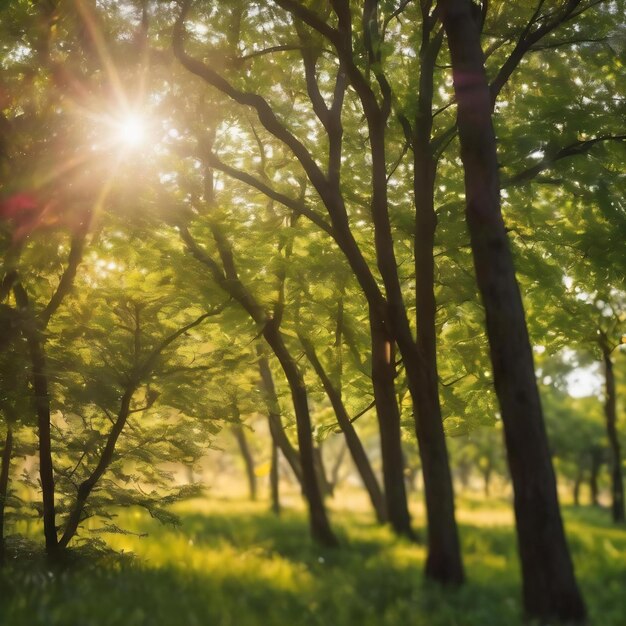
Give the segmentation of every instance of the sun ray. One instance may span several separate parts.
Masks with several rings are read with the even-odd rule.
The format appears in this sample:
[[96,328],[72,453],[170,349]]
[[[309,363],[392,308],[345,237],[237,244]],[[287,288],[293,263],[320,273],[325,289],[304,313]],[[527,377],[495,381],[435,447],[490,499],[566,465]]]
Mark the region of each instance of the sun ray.
[[76,6],[81,18],[87,29],[110,82],[119,105],[124,108],[129,108],[130,105],[115,65],[108,51],[106,43],[94,18],[89,8],[83,0],[74,0]]

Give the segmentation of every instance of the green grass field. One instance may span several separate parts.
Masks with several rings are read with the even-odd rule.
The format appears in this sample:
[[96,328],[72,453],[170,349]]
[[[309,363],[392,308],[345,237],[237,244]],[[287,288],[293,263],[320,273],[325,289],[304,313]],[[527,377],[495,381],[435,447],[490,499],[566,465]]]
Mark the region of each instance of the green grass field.
[[[1,577],[0,623],[9,626],[140,626],[147,625],[276,626],[296,625],[345,626],[512,626],[523,623],[520,608],[520,579],[510,512],[507,504],[464,499],[458,507],[468,584],[459,590],[443,590],[423,582],[424,547],[395,539],[388,530],[374,526],[368,514],[334,511],[332,520],[341,538],[341,549],[321,550],[309,541],[305,516],[300,510],[285,511],[280,520],[268,513],[264,503],[252,504],[242,501],[212,499],[179,506],[182,522],[180,529],[165,528],[140,511],[124,511],[119,518],[120,525],[149,536],[107,535],[107,542],[117,550],[131,551],[135,556],[90,558],[77,552],[64,567],[51,571],[38,553],[11,560]],[[567,528],[579,578],[594,626],[623,626],[626,622],[626,529],[611,528],[606,511],[565,509]]]

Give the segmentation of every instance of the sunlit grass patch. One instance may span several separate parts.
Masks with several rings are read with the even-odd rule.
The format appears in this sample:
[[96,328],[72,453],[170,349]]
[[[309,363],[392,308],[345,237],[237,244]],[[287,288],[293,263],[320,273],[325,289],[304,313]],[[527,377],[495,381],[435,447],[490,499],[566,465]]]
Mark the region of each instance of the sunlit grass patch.
[[[107,543],[115,549],[133,553],[135,558],[101,556],[94,560],[79,552],[65,569],[51,571],[41,558],[15,560],[0,579],[4,601],[0,607],[0,624],[45,626],[169,626],[173,624],[236,626],[281,626],[288,624],[311,626],[521,626],[520,577],[513,525],[502,522],[506,503],[496,503],[492,511],[485,501],[460,502],[459,520],[468,584],[458,589],[443,589],[424,581],[422,573],[426,552],[425,545],[396,539],[389,529],[374,525],[368,512],[334,510],[333,522],[341,541],[340,549],[322,550],[309,539],[307,517],[302,507],[285,511],[279,519],[267,511],[267,504],[212,499],[176,505],[182,523],[178,529],[161,525],[142,510],[120,510],[117,525],[147,536],[106,534]],[[626,603],[623,592],[626,582],[626,531],[605,521],[606,511],[565,509],[565,520],[580,581],[596,626],[623,626]]]

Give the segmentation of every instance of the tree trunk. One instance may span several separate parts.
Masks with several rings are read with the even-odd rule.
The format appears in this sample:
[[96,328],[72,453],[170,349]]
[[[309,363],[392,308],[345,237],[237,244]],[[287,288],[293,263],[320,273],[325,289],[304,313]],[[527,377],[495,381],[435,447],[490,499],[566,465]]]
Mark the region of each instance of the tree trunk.
[[401,436],[400,415],[395,393],[395,368],[392,358],[392,340],[370,310],[370,321],[372,348],[372,378],[379,428],[383,472],[384,490],[387,506],[387,516],[394,531],[414,541],[415,536],[411,527],[411,521],[407,503]]
[[483,472],[484,484],[484,494],[486,498],[490,498],[490,487],[492,472],[492,467],[491,463],[488,463]]
[[58,544],[58,540],[56,528],[55,489],[52,460],[51,443],[50,406],[49,400],[47,376],[45,372],[45,357],[42,346],[38,339],[33,338],[29,340],[33,370],[33,384],[37,414],[39,449],[40,478],[42,491],[43,515],[45,542],[47,554],[55,554]]
[[[297,364],[288,350],[281,333],[278,320],[272,318],[241,281],[238,276],[230,243],[221,230],[220,224],[216,221],[211,221],[209,225],[221,259],[221,268],[214,259],[198,246],[186,227],[179,225],[179,234],[193,255],[209,269],[214,279],[226,293],[236,300],[262,330],[262,335],[276,356],[286,377],[290,390],[295,411],[302,477],[301,483],[309,508],[309,519],[312,538],[317,542],[328,547],[339,545],[331,529],[315,472],[313,452],[312,426],[305,383]],[[207,190],[207,205],[213,206],[212,187],[207,180],[205,186]]]
[[[387,315],[391,325],[389,336],[376,339],[383,346],[394,345],[390,338],[395,339],[402,355],[407,374],[407,380],[413,403],[416,430],[423,472],[428,525],[428,553],[425,570],[426,576],[443,584],[460,584],[465,580],[454,513],[454,497],[446,444],[439,405],[436,363],[428,359],[428,353],[422,355],[421,346],[425,338],[419,339],[420,345],[416,344],[413,338],[402,293],[393,246],[386,191],[385,139],[384,124],[378,114],[369,114],[368,121],[372,159],[372,213],[375,226],[375,240],[378,266],[385,285],[388,300]],[[388,505],[391,497],[386,482],[385,486]],[[434,328],[424,330],[434,335]],[[379,363],[380,368],[385,364],[382,358]],[[372,330],[373,337],[378,331]],[[425,316],[424,325],[429,320]],[[429,284],[432,292],[432,279]],[[423,295],[428,298],[425,289]],[[421,313],[429,314],[425,309]]]
[[407,490],[408,494],[417,493],[418,490],[417,485],[417,481],[421,471],[421,467],[417,464],[408,464],[405,456],[405,469]]
[[278,516],[281,509],[280,505],[279,486],[279,470],[278,447],[274,439],[272,438],[270,474],[269,476],[270,480],[271,510],[274,514]]
[[513,483],[518,542],[522,568],[524,604],[527,615],[543,619],[584,620],[586,611],[577,585],[560,514],[554,473],[551,461],[521,297],[516,279],[513,261],[501,212],[496,140],[491,118],[491,99],[485,73],[478,27],[472,16],[472,0],[442,0],[443,19],[450,49],[457,106],[457,119],[465,177],[466,213],[477,280],[486,314],[486,326],[493,368],[494,382],[503,420],[508,459]]
[[277,326],[271,319],[264,326],[263,335],[279,361],[284,372],[290,388],[296,417],[298,439],[302,472],[302,484],[309,507],[310,528],[313,539],[319,543],[328,547],[332,547],[338,545],[337,539],[331,529],[315,471],[311,419],[308,404],[307,392],[302,375],[295,361],[288,350]]
[[573,490],[573,500],[574,506],[579,507],[580,505],[580,491],[583,479],[583,470],[579,467],[574,481]]
[[339,453],[337,454],[332,467],[330,475],[330,483],[335,490],[339,484],[341,479],[341,475],[340,471],[343,463],[346,451],[348,449],[345,440],[344,440],[340,449]]
[[333,497],[333,486],[328,478],[323,457],[322,446],[321,444],[314,445],[313,449],[315,466],[319,482],[323,497]]
[[[42,494],[43,522],[46,551],[49,556],[54,556],[58,546],[58,540],[56,528],[55,489],[51,445],[50,405],[48,389],[48,383],[44,345],[35,319],[29,314],[30,319],[25,331],[32,367],[32,382],[37,419],[39,452],[39,469]],[[30,313],[30,308],[28,295],[20,283],[15,283],[14,288],[16,302],[21,309]]]
[[611,475],[612,515],[614,523],[623,523],[625,519],[624,487],[621,466],[621,449],[616,426],[617,420],[615,378],[610,351],[606,345],[602,344],[605,378],[605,416],[607,433],[611,455],[610,462]]
[[13,433],[11,425],[7,423],[7,431],[0,469],[0,564],[4,563],[6,554],[5,552],[4,519],[5,509],[8,492],[9,476],[10,464],[13,446]]
[[599,496],[598,480],[599,472],[603,461],[602,456],[602,450],[598,449],[591,450],[591,464],[589,481],[590,487],[590,500],[592,506],[599,506],[598,494]]
[[432,379],[428,385],[423,379],[433,374],[426,371],[417,372],[406,360],[408,379],[416,415],[415,423],[422,468],[428,527],[428,553],[425,572],[428,577],[444,584],[459,585],[465,580],[454,510],[454,498],[452,480],[439,404],[438,392]]
[[338,423],[344,435],[345,440],[356,468],[367,492],[379,522],[385,523],[387,516],[385,498],[383,494],[362,444],[350,419],[339,391],[333,384],[318,358],[313,345],[303,336],[299,336],[307,357],[320,379],[333,408]]
[[454,509],[454,493],[440,405],[436,341],[436,303],[434,291],[434,250],[437,219],[434,204],[434,194],[436,163],[431,147],[433,80],[434,65],[441,45],[441,36],[436,35],[432,41],[428,10],[423,10],[422,39],[420,50],[420,70],[417,111],[412,139],[414,172],[413,183],[415,210],[414,254],[416,298],[416,363],[412,359],[406,368],[412,380],[410,387],[415,409],[415,424],[423,471],[429,536],[428,540],[429,550],[426,565],[426,576],[447,584],[463,583],[464,575]]
[[232,428],[233,435],[235,436],[245,467],[249,490],[249,496],[250,500],[255,501],[257,497],[257,485],[254,465],[254,461],[245,433],[243,428],[240,424],[236,424]]
[[268,411],[268,420],[271,437],[282,453],[287,461],[300,485],[302,485],[302,470],[298,451],[292,445],[284,430],[281,418],[279,405],[271,369],[261,347],[257,345],[257,352],[260,356],[259,361],[259,368],[261,376],[261,381]]
[[416,306],[418,367],[410,366],[412,382],[410,386],[416,409],[416,429],[423,469],[429,533],[429,552],[426,565],[426,574],[433,579],[452,584],[463,583],[464,575],[454,509],[454,492],[444,431],[439,397],[435,323],[436,307],[434,292],[434,261],[433,254],[435,231],[437,221],[433,203],[435,166],[425,137],[424,145],[418,142],[414,149],[414,187],[416,210],[416,228],[414,246],[416,274]]
[[66,548],[78,529],[87,500],[100,479],[114,458],[115,447],[130,414],[130,406],[136,387],[134,383],[125,389],[120,402],[120,409],[107,438],[106,444],[102,450],[99,461],[88,477],[79,485],[75,501],[70,513],[62,536],[58,545],[62,548]]

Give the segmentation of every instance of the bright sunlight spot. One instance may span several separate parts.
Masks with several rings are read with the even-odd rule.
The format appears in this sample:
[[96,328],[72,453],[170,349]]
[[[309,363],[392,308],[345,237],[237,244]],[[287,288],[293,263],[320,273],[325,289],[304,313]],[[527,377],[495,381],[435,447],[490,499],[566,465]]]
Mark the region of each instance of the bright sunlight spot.
[[118,138],[120,142],[130,147],[135,147],[141,145],[144,141],[146,137],[146,126],[142,118],[137,115],[129,115],[121,120],[118,124]]

